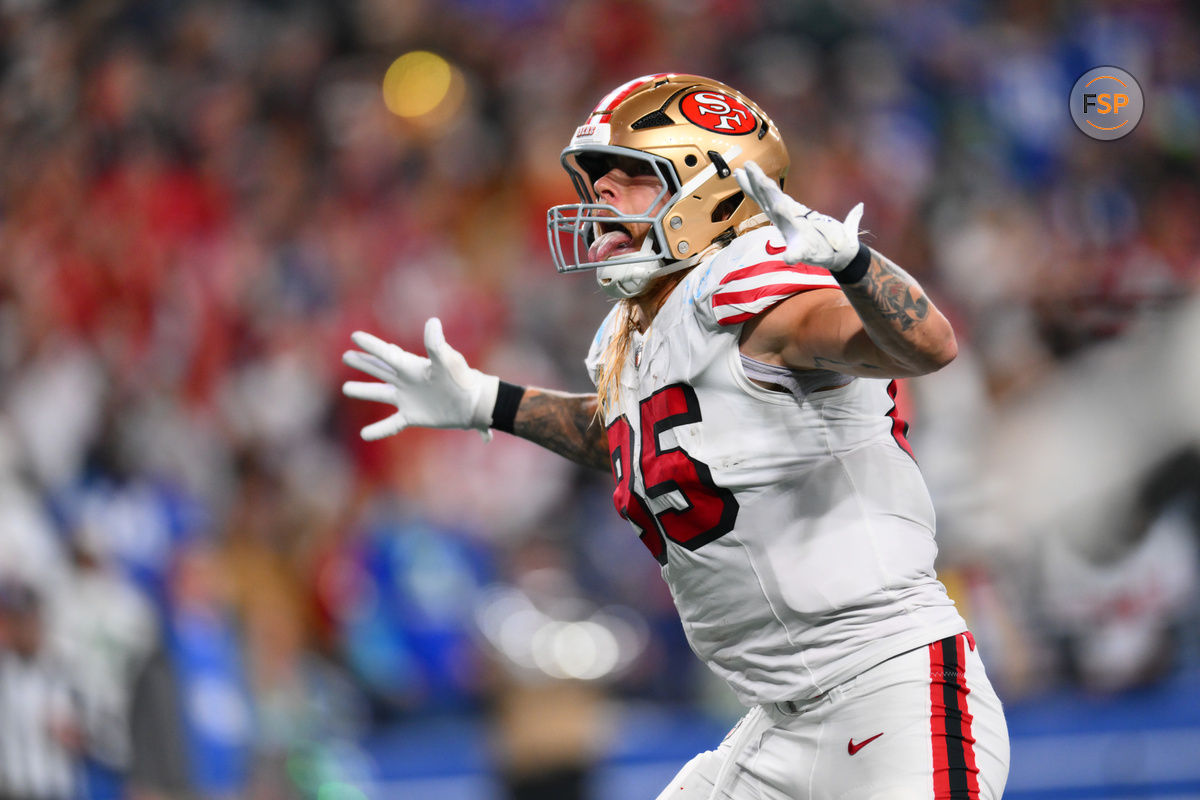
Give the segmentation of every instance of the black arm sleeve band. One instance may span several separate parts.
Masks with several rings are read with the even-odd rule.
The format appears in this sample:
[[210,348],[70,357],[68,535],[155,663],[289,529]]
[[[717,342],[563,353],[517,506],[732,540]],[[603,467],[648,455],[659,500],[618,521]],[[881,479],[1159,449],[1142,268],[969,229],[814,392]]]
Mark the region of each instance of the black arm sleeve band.
[[525,392],[525,387],[512,384],[501,380],[498,387],[496,402],[493,410],[491,427],[496,430],[512,434],[516,414],[522,398]]
[[870,249],[867,245],[860,243],[858,252],[849,264],[843,270],[832,273],[839,284],[851,284],[856,283],[864,277],[871,263],[871,256]]

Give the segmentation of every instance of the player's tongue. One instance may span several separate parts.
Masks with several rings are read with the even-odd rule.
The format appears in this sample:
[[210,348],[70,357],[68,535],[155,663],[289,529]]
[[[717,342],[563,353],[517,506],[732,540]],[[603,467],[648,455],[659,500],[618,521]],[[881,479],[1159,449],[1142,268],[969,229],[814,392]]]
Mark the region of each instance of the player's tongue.
[[619,252],[627,252],[631,250],[632,238],[627,232],[620,230],[605,233],[598,237],[589,248],[588,257],[590,261],[595,262],[607,260]]

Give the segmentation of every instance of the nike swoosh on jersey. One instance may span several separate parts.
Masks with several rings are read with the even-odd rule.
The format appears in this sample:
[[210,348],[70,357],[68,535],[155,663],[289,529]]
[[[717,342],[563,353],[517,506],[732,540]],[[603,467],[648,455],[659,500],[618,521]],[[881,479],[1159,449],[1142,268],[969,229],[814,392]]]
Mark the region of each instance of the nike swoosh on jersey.
[[847,749],[849,755],[852,756],[868,744],[884,735],[882,732],[855,744],[852,738],[851,740],[850,738]]
[[767,242],[765,245],[766,252],[770,255],[776,255],[784,253],[787,249],[786,246],[782,247],[777,247],[772,245],[771,243]]

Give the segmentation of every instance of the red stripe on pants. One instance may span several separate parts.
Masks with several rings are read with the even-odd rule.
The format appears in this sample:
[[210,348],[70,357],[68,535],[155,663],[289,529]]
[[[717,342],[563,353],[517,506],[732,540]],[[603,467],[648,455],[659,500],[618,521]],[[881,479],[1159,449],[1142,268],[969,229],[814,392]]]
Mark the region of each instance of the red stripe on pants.
[[975,740],[971,729],[972,717],[967,708],[967,696],[970,692],[965,679],[966,637],[962,635],[947,638],[929,645],[930,661],[931,736],[933,763],[934,800],[978,800],[978,771],[973,750]]

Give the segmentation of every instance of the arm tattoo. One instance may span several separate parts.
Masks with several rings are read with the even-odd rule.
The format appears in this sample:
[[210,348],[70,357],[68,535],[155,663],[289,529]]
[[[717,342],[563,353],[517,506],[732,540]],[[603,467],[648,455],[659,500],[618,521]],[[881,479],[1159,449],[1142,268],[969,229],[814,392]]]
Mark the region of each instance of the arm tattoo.
[[922,322],[928,317],[930,308],[928,300],[910,276],[890,260],[871,250],[871,266],[862,280],[857,283],[845,286],[844,291],[861,314],[862,304],[857,299],[866,300],[883,321],[887,322],[902,331],[907,331]]
[[880,375],[869,364],[859,365],[860,361],[880,365],[882,373],[896,377],[927,374],[944,366],[956,357],[957,349],[953,331],[945,317],[928,298],[922,287],[900,267],[871,249],[868,270],[857,283],[842,285],[844,295],[860,319],[869,347],[860,340],[858,344],[845,347],[842,353],[825,354],[848,359],[851,369],[862,370],[857,374]]
[[527,389],[514,419],[514,433],[522,437],[584,466],[605,470],[612,469],[605,428],[597,417],[597,400],[595,395],[576,395],[537,389]]

